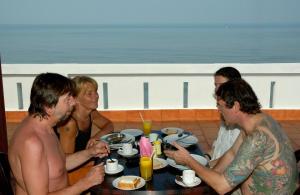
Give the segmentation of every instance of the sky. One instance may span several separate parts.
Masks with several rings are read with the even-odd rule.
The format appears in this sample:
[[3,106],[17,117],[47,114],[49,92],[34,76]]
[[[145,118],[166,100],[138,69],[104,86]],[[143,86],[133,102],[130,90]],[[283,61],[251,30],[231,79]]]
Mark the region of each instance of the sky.
[[163,24],[167,23],[176,24],[191,24],[196,23],[200,24],[239,23],[252,23],[256,24],[261,23],[282,23],[286,24],[295,23],[300,23],[300,0],[0,0],[0,24]]

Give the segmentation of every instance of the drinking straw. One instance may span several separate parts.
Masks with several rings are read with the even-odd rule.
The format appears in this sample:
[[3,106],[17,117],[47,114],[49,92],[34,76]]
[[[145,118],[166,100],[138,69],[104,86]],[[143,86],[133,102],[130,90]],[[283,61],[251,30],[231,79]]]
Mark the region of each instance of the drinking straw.
[[143,122],[144,122],[143,116],[142,115],[140,111],[139,113],[140,117]]
[[150,158],[153,159],[153,158],[155,151],[153,148],[152,153]]

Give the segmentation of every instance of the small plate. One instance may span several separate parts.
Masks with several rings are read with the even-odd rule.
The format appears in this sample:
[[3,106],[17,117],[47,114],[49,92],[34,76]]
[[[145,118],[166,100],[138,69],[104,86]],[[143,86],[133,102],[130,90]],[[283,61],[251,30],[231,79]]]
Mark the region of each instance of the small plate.
[[[176,183],[181,186],[184,187],[194,187],[200,184],[201,183],[201,179],[199,177],[195,177],[194,179],[194,183],[193,183],[189,185],[185,185],[183,182],[179,181],[175,178],[175,183]],[[181,178],[183,177],[181,176],[180,176]]]
[[161,132],[168,135],[174,134],[178,134],[184,132],[184,130],[180,128],[174,127],[169,127],[161,129]]
[[134,148],[132,149],[132,153],[130,154],[124,154],[122,148],[120,148],[117,152],[118,154],[124,157],[130,157],[136,155],[138,152],[138,150]]
[[123,165],[119,164],[118,165],[118,169],[114,171],[108,171],[106,167],[106,165],[104,165],[105,171],[105,173],[111,175],[119,173],[124,170],[124,169]]
[[120,132],[123,133],[131,135],[135,137],[137,137],[143,135],[143,131],[139,129],[125,129]]
[[125,137],[125,135],[121,133],[117,132],[113,133],[112,133],[105,136],[105,138],[103,138],[107,143],[112,144],[120,143]]
[[[177,143],[183,147],[187,148],[188,147],[197,143],[198,143],[198,138],[193,135],[188,134],[188,136],[184,138],[181,139],[180,138],[187,135],[184,132],[181,137],[179,137],[178,138],[178,134],[175,134],[169,135],[163,138],[163,141],[167,143],[171,143],[177,140],[178,140],[177,142]],[[179,139],[181,140],[179,140],[177,139]]]
[[[180,170],[185,170],[190,169],[189,167],[178,164],[176,164],[175,160],[171,159],[172,158],[167,158],[167,160],[166,160],[169,165]],[[195,154],[191,154],[192,157],[198,162],[204,166],[208,165],[207,164],[207,159],[204,157],[200,155]]]
[[[144,179],[138,176],[129,175],[127,176],[123,176],[119,177],[114,180],[113,180],[112,184],[115,188],[122,190],[135,190],[143,187],[145,184],[146,183]],[[140,178],[140,182],[136,188],[131,189],[127,189],[119,188],[118,185],[118,184],[122,177],[123,178],[126,177],[133,179],[134,178]]]
[[167,166],[168,164],[166,160],[161,158],[154,158],[153,161],[153,170],[158,170],[163,168]]
[[[125,135],[121,142],[113,144],[111,144],[109,145],[111,150],[115,150],[121,148],[124,142],[125,143],[131,143],[135,141],[135,137],[131,135],[127,134],[122,134]],[[112,134],[107,134],[109,135],[105,135],[100,138],[103,141],[107,143],[108,143],[107,138],[107,137],[111,135]]]

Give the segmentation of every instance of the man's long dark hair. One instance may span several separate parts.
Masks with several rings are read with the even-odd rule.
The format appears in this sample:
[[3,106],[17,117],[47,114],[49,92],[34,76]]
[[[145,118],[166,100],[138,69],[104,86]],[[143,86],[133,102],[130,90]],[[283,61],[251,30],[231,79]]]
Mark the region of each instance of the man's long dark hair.
[[74,82],[70,79],[66,77],[56,73],[42,73],[37,76],[34,81],[31,89],[30,100],[30,105],[28,110],[29,114],[35,116],[33,117],[39,116],[40,118],[44,118],[48,117],[48,115],[45,109],[45,107],[52,108],[50,107],[56,106],[60,96],[67,94],[74,95],[75,91],[75,87]]
[[254,114],[262,112],[260,110],[261,106],[256,95],[251,87],[247,82],[242,79],[238,79],[236,80],[232,80],[225,83],[220,86],[216,92],[217,99],[221,99],[225,101],[226,105],[226,107],[231,108],[233,107],[234,103],[235,102],[239,102],[240,106],[240,111],[245,112],[243,113]]

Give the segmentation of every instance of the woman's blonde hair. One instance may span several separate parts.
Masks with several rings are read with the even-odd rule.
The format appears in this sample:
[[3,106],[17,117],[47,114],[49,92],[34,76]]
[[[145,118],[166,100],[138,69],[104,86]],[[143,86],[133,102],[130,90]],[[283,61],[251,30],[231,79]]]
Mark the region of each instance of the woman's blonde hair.
[[96,81],[92,78],[87,76],[77,76],[72,79],[74,82],[76,87],[75,88],[75,94],[77,97],[79,93],[83,90],[84,90],[84,85],[88,83],[90,83],[94,86],[96,90],[98,89],[98,85]]

